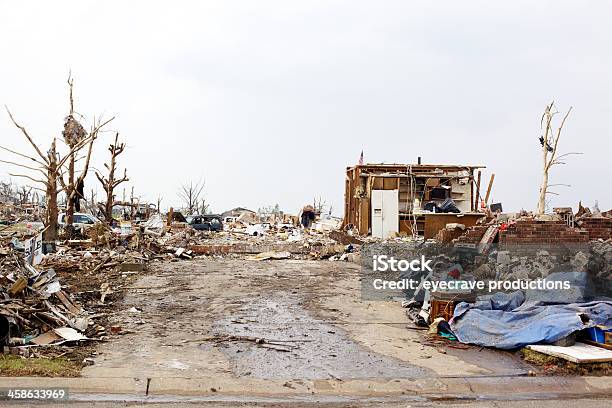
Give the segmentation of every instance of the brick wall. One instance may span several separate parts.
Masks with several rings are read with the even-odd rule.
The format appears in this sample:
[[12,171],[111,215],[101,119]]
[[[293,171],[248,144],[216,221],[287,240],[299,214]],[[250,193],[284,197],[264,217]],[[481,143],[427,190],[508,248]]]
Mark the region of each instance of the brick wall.
[[589,236],[590,240],[602,239],[606,240],[612,238],[612,218],[600,218],[591,217],[585,218],[579,221],[579,227],[587,231]]
[[589,235],[588,231],[577,228],[570,227],[562,221],[540,221],[532,219],[523,219],[515,221],[517,222],[508,228],[508,230],[500,232],[499,239],[499,244],[518,245],[539,245],[584,243],[589,241]]
[[[533,219],[519,219],[505,231],[500,231],[498,242],[500,247],[509,246],[546,247],[558,245],[569,245],[576,244],[581,245],[591,240],[612,238],[612,218],[594,218],[582,218],[579,226],[574,228],[570,227],[563,221],[540,221]],[[477,225],[470,228],[461,236],[454,241],[455,244],[479,244],[489,225]]]

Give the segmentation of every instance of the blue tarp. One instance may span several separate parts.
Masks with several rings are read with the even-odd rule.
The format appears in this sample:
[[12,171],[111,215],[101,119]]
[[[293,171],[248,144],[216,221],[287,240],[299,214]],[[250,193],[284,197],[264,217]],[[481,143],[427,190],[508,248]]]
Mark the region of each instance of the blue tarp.
[[510,294],[497,293],[486,301],[475,302],[475,304],[461,303],[457,305],[450,325],[459,341],[463,343],[472,344],[503,349],[512,349],[531,344],[544,343],[551,343],[564,338],[576,331],[597,325],[612,327],[612,301],[597,301],[585,303],[559,304],[548,304],[544,302],[528,302],[521,304],[525,298],[521,291]]

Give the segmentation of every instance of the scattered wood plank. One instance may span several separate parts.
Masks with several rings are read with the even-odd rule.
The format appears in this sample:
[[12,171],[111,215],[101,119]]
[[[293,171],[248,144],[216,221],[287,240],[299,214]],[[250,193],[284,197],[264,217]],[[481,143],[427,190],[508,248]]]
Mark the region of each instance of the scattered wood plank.
[[292,351],[292,348],[278,345],[274,344],[264,343],[263,344],[259,344],[260,347],[265,348],[272,349],[278,351],[284,352],[288,352]]
[[478,248],[478,252],[482,254],[487,252],[492,244],[500,228],[496,225],[490,225],[480,241]]
[[346,232],[334,230],[329,233],[329,237],[334,240],[340,243],[340,244],[347,245],[351,244],[356,245],[363,245],[364,241],[356,237],[347,234]]
[[74,305],[74,304],[62,290],[59,291],[55,293],[55,295],[68,310],[72,313],[76,315],[80,314],[83,310]]
[[598,347],[579,342],[572,346],[568,347],[545,345],[527,345],[528,349],[552,356],[561,358],[571,362],[578,363],[612,362],[612,351]]
[[9,295],[12,297],[14,297],[23,291],[27,286],[27,278],[23,277],[21,277],[15,281],[11,286],[8,291]]
[[92,270],[91,271],[90,273],[96,272],[98,270],[103,267],[105,263],[109,261],[111,258],[111,256],[109,255]]
[[600,343],[590,340],[583,339],[580,341],[590,345],[602,348],[609,350],[612,350],[612,344],[608,344]]
[[486,193],[485,198],[485,205],[488,205],[488,202],[492,188],[493,183],[495,176],[495,174],[493,173],[490,178],[490,179]]

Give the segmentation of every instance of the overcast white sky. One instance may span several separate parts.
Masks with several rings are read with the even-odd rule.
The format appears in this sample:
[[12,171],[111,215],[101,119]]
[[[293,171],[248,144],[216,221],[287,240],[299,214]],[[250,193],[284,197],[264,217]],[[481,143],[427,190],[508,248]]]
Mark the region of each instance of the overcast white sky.
[[[612,3],[597,1],[333,1],[57,1],[19,2],[0,0],[0,99],[46,149],[54,135],[59,137],[68,106],[65,79],[70,68],[75,78],[76,109],[88,119],[100,114],[118,116],[112,125],[129,144],[120,164],[125,165],[138,194],[152,201],[163,195],[163,208],[181,203],[176,194],[182,181],[205,179],[207,197],[216,213],[235,206],[257,207],[279,203],[282,209],[293,213],[315,196],[325,198],[342,216],[345,167],[356,163],[363,148],[366,162],[409,163],[421,155],[425,163],[485,164],[484,181],[494,172],[493,200],[503,202],[505,210],[534,209],[540,180],[539,120],[545,104],[554,99],[561,111],[574,106],[560,143],[561,152],[581,151],[567,165],[554,168],[550,182],[571,184],[557,189],[550,206],[576,205],[579,199],[590,206],[597,199],[603,211],[611,206],[610,173],[612,90]],[[30,150],[5,113],[0,111],[0,143],[20,151]],[[109,132],[99,144],[94,165],[100,169],[112,136]],[[101,190],[92,173],[85,187]],[[8,179],[9,166],[0,163],[0,178]]]

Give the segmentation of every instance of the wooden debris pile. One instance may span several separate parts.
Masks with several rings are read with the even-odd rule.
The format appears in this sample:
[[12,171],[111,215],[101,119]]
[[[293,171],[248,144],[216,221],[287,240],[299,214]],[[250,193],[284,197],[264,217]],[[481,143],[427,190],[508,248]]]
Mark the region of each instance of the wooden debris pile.
[[55,270],[51,268],[47,269],[37,269],[20,259],[12,252],[2,260],[3,272],[10,267],[11,271],[0,274],[0,344],[3,348],[11,346],[29,346],[72,343],[88,339],[86,335],[92,324],[92,317],[75,300],[71,294],[65,291]]

